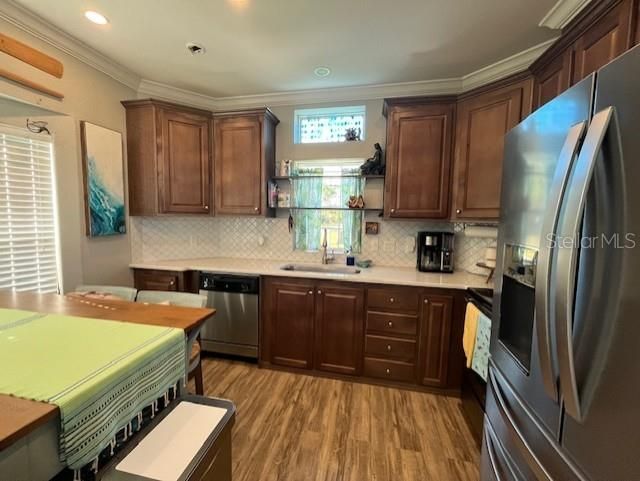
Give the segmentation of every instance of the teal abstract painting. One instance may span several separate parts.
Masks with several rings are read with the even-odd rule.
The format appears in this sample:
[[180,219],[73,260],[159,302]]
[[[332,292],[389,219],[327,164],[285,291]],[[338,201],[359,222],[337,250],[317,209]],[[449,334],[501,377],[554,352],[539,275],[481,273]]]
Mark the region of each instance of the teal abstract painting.
[[107,236],[126,233],[126,228],[124,193],[124,182],[122,142],[122,137],[121,133],[87,122],[81,122],[83,166],[85,190],[85,200],[86,234],[92,237]]

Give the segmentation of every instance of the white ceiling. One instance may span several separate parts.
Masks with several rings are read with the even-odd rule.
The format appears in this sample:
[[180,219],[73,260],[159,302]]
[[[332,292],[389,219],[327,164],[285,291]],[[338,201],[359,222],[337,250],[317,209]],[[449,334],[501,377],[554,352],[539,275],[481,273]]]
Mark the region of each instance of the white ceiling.
[[[56,26],[146,79],[215,97],[223,97],[311,89],[419,81],[460,77],[554,37],[558,32],[537,26],[557,0],[63,0],[17,0],[22,5]],[[88,22],[82,14],[90,8],[109,17],[110,25],[101,27]],[[184,45],[191,41],[202,43],[208,49],[204,56],[190,56]],[[315,66],[328,66],[333,70],[330,77],[321,80],[312,75]]]

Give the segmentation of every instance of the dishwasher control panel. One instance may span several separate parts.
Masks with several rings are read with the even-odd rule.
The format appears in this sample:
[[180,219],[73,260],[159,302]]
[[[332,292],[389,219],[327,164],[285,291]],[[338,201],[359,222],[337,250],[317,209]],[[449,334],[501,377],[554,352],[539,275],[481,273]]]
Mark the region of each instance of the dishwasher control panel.
[[215,291],[250,294],[259,294],[259,277],[255,276],[232,275],[228,274],[221,274],[202,272],[200,275],[200,290],[211,291]]

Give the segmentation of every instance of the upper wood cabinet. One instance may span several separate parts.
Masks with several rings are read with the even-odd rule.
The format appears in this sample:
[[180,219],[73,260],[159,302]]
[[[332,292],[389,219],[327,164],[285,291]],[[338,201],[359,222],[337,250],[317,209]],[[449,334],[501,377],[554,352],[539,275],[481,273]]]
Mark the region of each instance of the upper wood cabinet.
[[126,109],[129,199],[129,215],[181,214],[206,214],[210,212],[211,199],[210,124],[210,113],[155,100],[136,100],[122,102]]
[[353,375],[360,375],[362,367],[362,358],[364,323],[364,306],[365,290],[360,287],[349,287],[334,283],[318,283],[316,288],[315,358],[314,363],[317,370]]
[[215,214],[244,215],[269,215],[273,214],[267,208],[267,179],[273,174],[275,167],[275,128],[279,120],[267,109],[220,114],[214,114],[213,130],[214,134],[215,202]]
[[602,17],[581,36],[576,41],[574,45],[575,65],[573,76],[573,83],[576,83],[617,57],[627,50],[631,45],[630,36],[632,27],[631,23],[633,4],[633,0],[623,0]]
[[534,87],[534,106],[536,109],[556,97],[571,86],[571,79],[573,68],[573,50],[568,48],[565,52],[540,69],[535,76]]
[[640,40],[640,0],[602,0],[589,3],[563,31],[562,35],[544,54],[531,65],[530,69],[535,78],[534,106],[537,108],[554,98],[567,88],[583,79],[620,55]]
[[385,198],[384,212],[386,217],[397,218],[447,218],[449,214],[449,206],[451,159],[455,104],[450,98],[441,100],[436,98],[428,101],[424,99],[389,99],[385,101],[385,113],[387,117],[387,128]]
[[454,219],[499,219],[500,201],[504,140],[504,135],[530,113],[532,98],[532,79],[528,78],[517,83],[467,96],[458,104],[456,136],[454,183]]

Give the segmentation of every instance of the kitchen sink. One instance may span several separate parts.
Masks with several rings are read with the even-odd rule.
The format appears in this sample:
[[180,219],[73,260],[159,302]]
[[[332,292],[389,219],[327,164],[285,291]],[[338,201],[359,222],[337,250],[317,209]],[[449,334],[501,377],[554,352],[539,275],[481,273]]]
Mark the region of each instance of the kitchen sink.
[[281,270],[290,271],[308,272],[332,274],[358,274],[362,271],[355,267],[343,266],[321,265],[299,264],[286,264],[280,267]]

